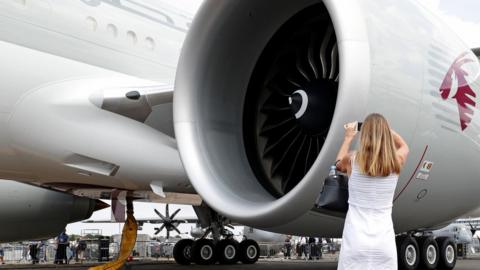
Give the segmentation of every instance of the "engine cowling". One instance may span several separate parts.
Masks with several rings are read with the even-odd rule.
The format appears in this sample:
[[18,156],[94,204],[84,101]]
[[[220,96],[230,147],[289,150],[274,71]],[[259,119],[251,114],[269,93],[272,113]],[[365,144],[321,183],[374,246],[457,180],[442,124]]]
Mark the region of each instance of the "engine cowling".
[[[416,125],[419,119],[424,95],[437,90],[453,59],[469,49],[421,6],[413,1],[354,1],[344,0],[254,1],[207,1],[199,11],[187,36],[179,63],[175,85],[174,108],[175,132],[182,160],[193,186],[208,204],[219,212],[241,223],[263,228],[273,227],[293,221],[310,210],[343,139],[343,123],[362,119],[370,112],[381,112],[411,142],[419,130]],[[435,51],[449,60],[433,65],[441,75],[434,78],[433,86],[429,85],[431,77],[424,75]],[[414,156],[424,148],[423,142],[413,146]],[[448,40],[448,46],[433,46],[443,40]],[[421,224],[400,224],[401,229]],[[441,218],[454,217],[454,209]],[[405,171],[414,170],[416,161],[412,161],[411,168]],[[402,178],[399,187],[409,179]]]
[[95,200],[76,196],[34,186],[13,181],[0,180],[0,207],[1,219],[0,242],[7,242],[38,239],[47,239],[56,236],[65,228],[67,224],[89,218],[94,211],[109,206]]

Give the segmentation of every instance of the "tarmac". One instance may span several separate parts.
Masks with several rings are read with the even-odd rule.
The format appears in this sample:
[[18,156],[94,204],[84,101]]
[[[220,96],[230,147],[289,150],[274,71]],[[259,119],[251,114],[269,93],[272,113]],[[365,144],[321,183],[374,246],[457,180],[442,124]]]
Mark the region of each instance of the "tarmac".
[[[312,269],[321,270],[336,270],[337,264],[335,261],[328,260],[312,261],[290,260],[261,260],[255,264],[251,265],[236,264],[236,265],[213,265],[202,266],[198,265],[184,266],[175,264],[173,261],[141,261],[131,262],[124,266],[123,270],[154,270],[175,270],[179,269],[184,270],[191,267],[193,269],[197,270],[210,269],[221,270],[225,269],[246,270],[257,269],[288,270],[292,269],[299,270],[308,270]],[[84,269],[94,265],[99,265],[97,264],[91,264],[55,265],[48,264],[32,265],[23,264],[1,265],[0,269],[67,269],[77,270]],[[454,270],[480,270],[480,260],[474,260],[466,259],[464,260],[458,260]]]

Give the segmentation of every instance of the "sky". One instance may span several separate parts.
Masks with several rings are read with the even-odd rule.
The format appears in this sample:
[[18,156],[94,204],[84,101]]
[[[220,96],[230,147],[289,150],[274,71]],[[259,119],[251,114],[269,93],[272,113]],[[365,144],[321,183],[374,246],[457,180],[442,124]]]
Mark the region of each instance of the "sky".
[[480,47],[480,16],[477,15],[480,11],[480,1],[476,0],[417,0],[420,2],[438,16],[455,32],[466,42],[466,44],[472,48]]
[[[480,16],[477,15],[480,11],[480,0],[417,0],[438,16],[472,48],[480,47]],[[95,229],[100,230],[102,234],[106,235],[117,234],[121,232],[122,224],[97,224],[75,223],[67,226],[67,233],[81,234],[83,230]],[[194,15],[201,4],[202,0],[143,0],[146,2],[159,3],[164,3],[187,12]],[[154,211],[154,207],[164,214],[165,210],[165,205],[146,203],[134,203],[136,217],[157,217]],[[175,206],[171,205],[170,210],[171,214],[177,207],[182,209],[178,216],[179,218],[195,216],[194,212],[191,206]],[[110,219],[110,209],[104,209],[93,214],[92,219]],[[144,224],[143,229],[140,233],[153,235],[156,225]],[[192,225],[183,224],[178,228],[183,232],[189,232]],[[164,235],[163,231],[160,235]]]

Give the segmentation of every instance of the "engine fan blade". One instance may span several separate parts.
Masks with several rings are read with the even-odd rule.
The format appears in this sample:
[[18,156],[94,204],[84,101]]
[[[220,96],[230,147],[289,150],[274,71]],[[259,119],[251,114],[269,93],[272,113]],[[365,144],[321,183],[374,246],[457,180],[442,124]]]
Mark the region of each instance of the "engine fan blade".
[[292,190],[303,178],[308,172],[318,156],[326,139],[334,113],[338,89],[339,67],[339,50],[332,23],[326,23],[323,17],[319,16],[314,19],[304,20],[301,16],[289,26],[288,31],[278,33],[272,41],[274,52],[265,55],[260,59],[262,70],[255,71],[258,76],[255,81],[249,87],[249,98],[247,102],[251,104],[256,104],[256,113],[248,113],[245,123],[249,123],[245,130],[248,152],[254,162],[255,173],[265,187],[276,196],[280,197]]
[[337,70],[337,65],[338,53],[337,44],[335,44],[332,50],[331,55],[331,67],[329,77],[329,79],[334,79],[336,68]]
[[326,79],[327,77],[327,68],[326,51],[328,44],[333,33],[333,30],[332,26],[330,26],[328,27],[321,45],[320,52],[321,65],[322,65],[323,78]]
[[315,79],[319,79],[319,72],[315,62],[314,56],[315,42],[316,40],[314,36],[311,37],[310,45],[308,51],[308,61],[311,68],[314,74]]

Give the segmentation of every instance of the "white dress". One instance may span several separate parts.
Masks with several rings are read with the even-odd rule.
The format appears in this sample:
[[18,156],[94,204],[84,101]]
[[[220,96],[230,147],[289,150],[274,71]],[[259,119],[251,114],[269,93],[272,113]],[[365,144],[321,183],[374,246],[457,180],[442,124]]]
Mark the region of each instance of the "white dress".
[[361,173],[358,168],[355,162],[353,162],[351,175],[349,179],[349,207],[346,218],[343,233],[342,242],[337,270],[397,270],[397,257],[394,228],[391,216],[393,203],[393,198],[398,179],[398,175],[394,174],[386,177],[371,177]]

